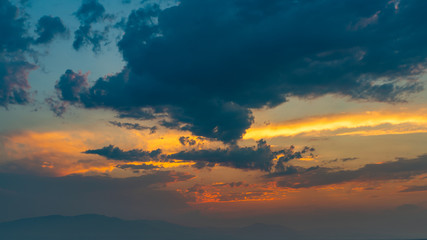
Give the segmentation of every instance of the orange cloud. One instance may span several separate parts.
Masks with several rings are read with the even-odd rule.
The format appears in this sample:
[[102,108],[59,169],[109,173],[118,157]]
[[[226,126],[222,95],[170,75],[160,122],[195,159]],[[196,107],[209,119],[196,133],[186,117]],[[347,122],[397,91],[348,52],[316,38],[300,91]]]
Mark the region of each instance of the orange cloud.
[[361,113],[343,114],[316,116],[308,118],[288,121],[276,124],[271,124],[267,126],[249,128],[243,138],[246,139],[254,139],[269,138],[281,136],[294,136],[302,134],[309,135],[330,135],[334,136],[351,135],[359,135],[368,136],[375,135],[398,134],[423,133],[427,132],[427,108],[422,110],[414,111],[387,112],[383,111],[370,111]]
[[[115,169],[119,162],[107,160],[100,156],[82,154],[82,152],[95,146],[102,146],[107,143],[114,142],[125,134],[132,140],[137,143],[143,145],[148,149],[155,149],[160,146],[167,151],[173,150],[181,145],[176,134],[164,135],[161,137],[157,136],[157,141],[149,141],[137,131],[127,131],[121,136],[119,132],[108,133],[109,135],[99,134],[97,131],[91,132],[84,130],[77,130],[69,131],[65,130],[63,131],[57,131],[41,132],[29,131],[10,134],[2,136],[2,146],[0,153],[3,156],[1,164],[8,167],[2,167],[10,171],[21,171],[31,172],[43,175],[48,175],[63,176],[71,174],[98,173],[109,173]],[[191,165],[189,162],[176,161],[174,162],[152,162],[144,163],[163,168],[173,168]],[[130,163],[127,164],[141,164],[140,162]],[[127,145],[128,141],[123,144]]]
[[234,182],[230,183],[216,183],[208,185],[201,185],[197,184],[190,188],[186,189],[179,189],[177,190],[187,198],[189,202],[193,204],[210,203],[239,202],[247,202],[268,201],[285,199],[288,192],[296,192],[297,190],[285,188],[281,188],[276,185],[276,182],[270,182],[259,184],[250,184],[242,182]]

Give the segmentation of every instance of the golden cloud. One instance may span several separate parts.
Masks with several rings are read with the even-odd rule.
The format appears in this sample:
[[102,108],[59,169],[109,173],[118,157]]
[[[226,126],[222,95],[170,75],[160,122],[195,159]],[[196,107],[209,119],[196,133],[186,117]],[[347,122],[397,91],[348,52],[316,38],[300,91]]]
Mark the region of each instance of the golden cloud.
[[423,110],[411,111],[387,112],[385,111],[369,111],[361,113],[337,114],[317,116],[302,119],[292,120],[260,127],[253,127],[248,130],[243,139],[253,139],[270,138],[282,136],[311,135],[320,136],[318,135],[332,136],[355,135],[369,136],[374,135],[400,134],[423,133],[427,133],[427,109],[421,109]]

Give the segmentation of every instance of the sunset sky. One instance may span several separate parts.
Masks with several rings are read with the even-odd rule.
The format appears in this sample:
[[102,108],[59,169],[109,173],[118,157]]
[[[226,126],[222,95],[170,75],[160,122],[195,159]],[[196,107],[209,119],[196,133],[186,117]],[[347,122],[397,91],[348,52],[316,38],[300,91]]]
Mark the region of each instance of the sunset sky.
[[297,230],[344,233],[359,233],[364,236],[427,237],[427,93],[425,86],[427,79],[427,0],[377,0],[347,1],[331,0],[107,0],[60,1],[48,0],[0,0],[0,222],[54,214],[73,215],[92,213],[129,219],[158,219],[191,226],[242,226],[258,222],[283,225]]

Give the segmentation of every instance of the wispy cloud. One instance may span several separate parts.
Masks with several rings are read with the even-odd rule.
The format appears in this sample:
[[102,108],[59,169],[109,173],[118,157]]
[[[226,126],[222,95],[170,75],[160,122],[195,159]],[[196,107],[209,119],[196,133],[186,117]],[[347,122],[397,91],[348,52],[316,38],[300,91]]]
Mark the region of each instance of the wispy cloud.
[[335,136],[352,135],[361,135],[365,136],[376,135],[423,133],[427,132],[427,109],[422,109],[417,111],[398,111],[394,112],[388,111],[371,111],[359,113],[350,113],[338,114],[315,116],[307,118],[292,120],[266,126],[249,128],[243,139],[254,139],[269,138],[283,136],[294,136],[302,134],[307,135]]

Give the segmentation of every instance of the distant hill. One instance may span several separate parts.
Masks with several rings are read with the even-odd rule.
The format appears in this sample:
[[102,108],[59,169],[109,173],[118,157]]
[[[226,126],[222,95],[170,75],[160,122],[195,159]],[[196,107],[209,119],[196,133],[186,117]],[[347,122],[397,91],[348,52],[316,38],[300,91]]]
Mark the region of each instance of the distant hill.
[[273,240],[296,239],[299,235],[294,231],[284,227],[275,225],[256,224],[242,228],[195,228],[182,226],[162,221],[140,220],[130,221],[99,215],[90,215],[68,216],[53,215],[51,216],[23,219],[15,221],[0,223],[0,239],[11,240],[102,240],[190,240],[259,240],[264,239]]

